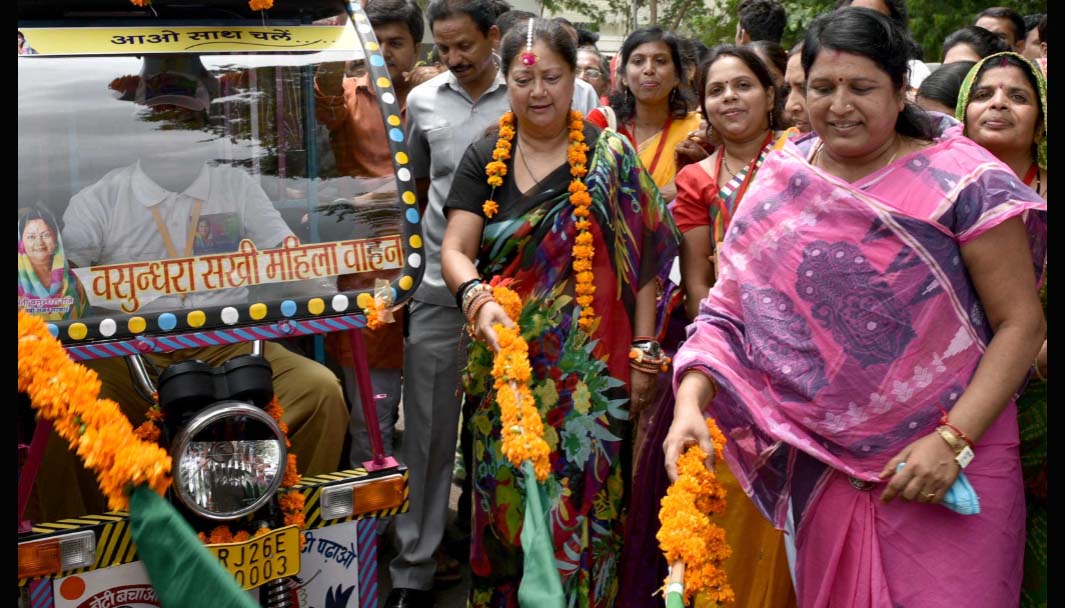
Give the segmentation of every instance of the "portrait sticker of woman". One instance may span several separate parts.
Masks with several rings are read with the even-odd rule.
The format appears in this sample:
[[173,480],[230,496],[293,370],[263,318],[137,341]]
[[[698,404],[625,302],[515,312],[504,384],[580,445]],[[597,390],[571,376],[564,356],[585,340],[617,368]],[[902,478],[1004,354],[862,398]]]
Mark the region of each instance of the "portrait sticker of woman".
[[45,209],[34,207],[20,213],[18,224],[18,307],[47,320],[59,320],[81,318],[87,312],[88,302],[82,286],[69,267],[64,254],[58,225],[53,215]]
[[223,213],[200,216],[196,223],[193,246],[193,254],[200,255],[235,252],[241,236],[239,220],[234,213]]

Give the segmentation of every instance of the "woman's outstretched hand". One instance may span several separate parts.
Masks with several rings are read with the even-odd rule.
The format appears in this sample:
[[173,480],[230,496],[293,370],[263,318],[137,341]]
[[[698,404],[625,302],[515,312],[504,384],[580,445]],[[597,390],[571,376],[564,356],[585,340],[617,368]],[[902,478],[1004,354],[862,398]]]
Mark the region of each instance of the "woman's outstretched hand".
[[675,481],[678,475],[677,462],[681,454],[691,445],[699,445],[707,455],[706,464],[707,468],[712,470],[714,463],[714,445],[702,409],[704,404],[710,401],[714,395],[714,387],[712,381],[706,376],[700,373],[688,373],[683,378],[677,392],[674,419],[663,445],[666,469],[671,481]]
[[499,348],[498,337],[494,329],[495,324],[501,324],[505,327],[512,328],[515,326],[513,322],[505,312],[501,306],[494,301],[489,301],[482,306],[477,312],[477,316],[475,326],[475,338],[482,339],[486,341],[494,352],[498,352]]

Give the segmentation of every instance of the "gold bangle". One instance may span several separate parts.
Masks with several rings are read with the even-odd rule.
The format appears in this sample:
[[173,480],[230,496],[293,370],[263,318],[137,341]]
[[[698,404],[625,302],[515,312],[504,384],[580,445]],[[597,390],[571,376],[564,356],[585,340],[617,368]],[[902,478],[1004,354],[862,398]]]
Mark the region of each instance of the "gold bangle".
[[475,334],[476,328],[477,315],[482,308],[489,302],[495,299],[489,294],[484,294],[474,299],[469,305],[466,314],[467,323]]
[[945,426],[940,426],[936,428],[937,434],[945,441],[956,456],[962,452],[967,446],[951,429]]

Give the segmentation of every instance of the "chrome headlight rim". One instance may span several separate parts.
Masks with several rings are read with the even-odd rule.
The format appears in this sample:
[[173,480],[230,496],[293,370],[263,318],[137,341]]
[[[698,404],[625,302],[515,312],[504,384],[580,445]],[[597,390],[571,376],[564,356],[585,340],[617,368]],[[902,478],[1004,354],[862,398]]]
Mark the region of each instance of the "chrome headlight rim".
[[[274,497],[282,482],[287,464],[287,452],[285,436],[277,422],[261,408],[244,402],[229,401],[216,404],[197,413],[176,435],[171,452],[174,463],[173,470],[173,489],[180,502],[198,516],[215,521],[232,521],[257,511]],[[208,511],[185,495],[183,490],[185,481],[182,469],[179,464],[181,456],[195,436],[215,422],[231,416],[243,416],[251,418],[266,425],[273,433],[279,444],[279,470],[261,497],[251,504],[238,510],[222,514]]]

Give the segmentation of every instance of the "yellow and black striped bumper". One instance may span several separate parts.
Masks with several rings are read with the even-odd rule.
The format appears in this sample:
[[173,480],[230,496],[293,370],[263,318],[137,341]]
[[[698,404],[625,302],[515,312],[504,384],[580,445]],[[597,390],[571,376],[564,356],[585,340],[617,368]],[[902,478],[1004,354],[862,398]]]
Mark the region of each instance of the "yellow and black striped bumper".
[[[371,473],[362,468],[305,478],[294,488],[302,492],[305,498],[305,529],[315,529],[355,520],[368,519],[389,516],[404,512],[409,508],[408,472],[405,466]],[[87,516],[34,525],[30,532],[19,535],[19,544],[78,531],[93,530],[96,540],[96,559],[92,566],[55,573],[38,578],[47,579],[59,578],[137,561],[136,548],[131,540],[128,512],[117,511],[103,514]],[[377,480],[394,480],[398,474],[402,479],[402,502],[398,506],[335,519],[322,519],[320,501],[323,490],[331,486],[355,482],[359,485],[372,484]],[[30,579],[19,577],[18,586],[23,588]]]

